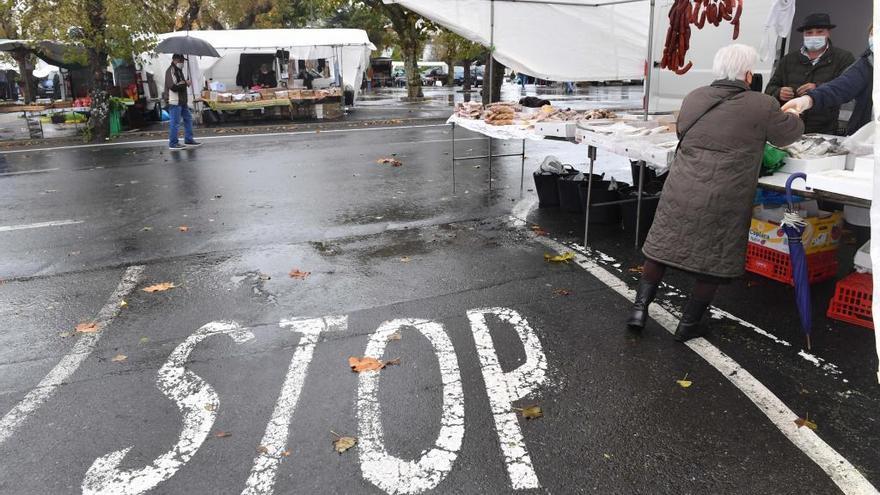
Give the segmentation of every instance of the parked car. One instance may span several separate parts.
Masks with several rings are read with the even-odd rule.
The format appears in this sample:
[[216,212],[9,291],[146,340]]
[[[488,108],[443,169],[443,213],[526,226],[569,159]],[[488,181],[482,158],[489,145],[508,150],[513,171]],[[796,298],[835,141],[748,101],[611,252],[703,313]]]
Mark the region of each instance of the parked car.
[[[482,85],[483,79],[483,66],[471,66],[471,85],[475,87]],[[464,82],[464,68],[461,66],[454,66],[454,85],[461,86]]]
[[422,72],[422,84],[426,86],[434,86],[438,80],[445,85],[447,81],[448,74],[444,68],[440,67],[434,67]]

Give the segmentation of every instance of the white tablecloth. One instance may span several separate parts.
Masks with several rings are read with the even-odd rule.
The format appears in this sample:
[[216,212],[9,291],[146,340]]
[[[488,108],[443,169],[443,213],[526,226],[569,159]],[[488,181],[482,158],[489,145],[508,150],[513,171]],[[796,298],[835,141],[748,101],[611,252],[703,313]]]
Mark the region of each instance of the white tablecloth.
[[482,120],[463,118],[453,114],[447,121],[447,124],[454,124],[462,127],[466,129],[495,139],[506,140],[521,140],[525,139],[536,140],[543,140],[544,136],[535,134],[530,126],[522,125],[518,125],[496,126],[487,124]]

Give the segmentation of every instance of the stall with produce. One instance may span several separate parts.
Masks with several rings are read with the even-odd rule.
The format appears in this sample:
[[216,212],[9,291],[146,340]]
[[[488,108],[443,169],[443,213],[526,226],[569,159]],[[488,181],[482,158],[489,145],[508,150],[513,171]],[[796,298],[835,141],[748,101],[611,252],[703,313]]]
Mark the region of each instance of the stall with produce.
[[[346,99],[353,103],[360,88],[364,72],[369,65],[369,55],[375,48],[369,40],[365,31],[356,29],[254,29],[245,30],[189,31],[186,35],[203,40],[215,48],[220,57],[191,57],[187,70],[193,74],[193,84],[197,96],[209,109],[224,115],[248,113],[260,116],[278,115],[288,118],[306,117],[319,118],[337,118],[343,114]],[[144,69],[154,74],[163,74],[170,63],[170,54],[143,54]],[[157,84],[160,95],[163,90],[163,79],[158,77]],[[182,33],[168,33],[158,36],[162,40]]]
[[[384,0],[403,5],[476,42],[492,47],[495,59],[520,73],[561,81],[590,79],[586,75],[620,79],[621,65],[607,59],[632,56],[645,78],[644,122],[591,122],[584,120],[553,126],[552,136],[587,145],[591,173],[598,147],[640,161],[639,186],[648,164],[661,170],[672,161],[677,143],[673,118],[650,118],[648,111],[675,111],[686,93],[712,81],[711,60],[718,49],[735,41],[761,48],[763,58],[755,72],[768,77],[777,53],[784,51],[791,26],[778,26],[780,3],[769,0],[716,0],[554,1],[524,2],[504,0]],[[862,223],[880,226],[880,208],[875,209],[868,223],[867,209],[880,182],[873,172],[880,149],[874,145],[874,127],[864,130],[867,148],[856,152],[831,136],[808,136],[783,151],[782,167],[759,181],[762,188],[779,191],[788,183],[808,199],[790,208],[804,208],[808,262],[813,261],[812,281],[836,270],[836,265],[824,265],[818,261],[836,258],[835,243],[839,241],[841,213],[820,211],[810,198],[845,204],[848,217],[862,216]],[[448,122],[490,136],[490,151],[486,157],[492,162],[491,139],[528,139],[537,136],[534,114],[483,109],[471,104],[461,106]],[[786,232],[780,227],[782,209],[756,205],[750,249],[763,252],[749,258],[751,270],[786,282],[792,277],[789,258],[767,256],[769,231],[786,240],[773,246],[787,245]],[[880,314],[874,312],[871,277],[857,272],[839,281],[834,300],[829,302],[828,316],[871,327]],[[866,270],[873,260],[880,258],[880,248],[867,257],[868,245],[859,250],[856,270]],[[790,180],[791,174],[806,171],[806,183]],[[585,222],[589,225],[590,200],[588,196]],[[583,28],[592,18],[600,21],[589,29]],[[632,26],[641,26],[641,30],[631,32]],[[880,75],[874,67],[874,80]],[[641,187],[637,198],[641,206]]]

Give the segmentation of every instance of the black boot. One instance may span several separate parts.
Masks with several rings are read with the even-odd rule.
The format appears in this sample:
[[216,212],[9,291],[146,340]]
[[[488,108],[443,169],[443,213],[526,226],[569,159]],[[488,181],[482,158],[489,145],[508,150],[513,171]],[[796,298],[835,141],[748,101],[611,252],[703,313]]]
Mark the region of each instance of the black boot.
[[637,292],[630,317],[627,321],[627,325],[630,329],[637,330],[643,329],[646,323],[648,315],[648,306],[655,298],[658,287],[658,284],[653,284],[641,279]]
[[675,332],[675,339],[680,342],[685,342],[691,339],[704,336],[708,333],[708,329],[700,325],[701,320],[710,303],[696,300],[692,298],[687,301],[682,316]]

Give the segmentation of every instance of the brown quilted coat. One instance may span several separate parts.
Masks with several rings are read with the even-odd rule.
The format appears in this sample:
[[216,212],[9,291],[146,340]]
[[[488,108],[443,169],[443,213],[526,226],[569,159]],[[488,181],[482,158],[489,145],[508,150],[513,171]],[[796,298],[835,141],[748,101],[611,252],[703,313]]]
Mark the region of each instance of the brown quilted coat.
[[[800,118],[790,113],[782,113],[776,99],[761,93],[750,91],[743,81],[719,80],[693,91],[684,99],[678,120],[678,131],[688,130],[672,164],[660,199],[655,218],[642,250],[647,258],[694,273],[732,279],[743,274],[751,212],[765,141],[780,146],[791,144],[803,134],[804,126]],[[732,98],[722,103],[697,120],[713,103],[732,94]]]

